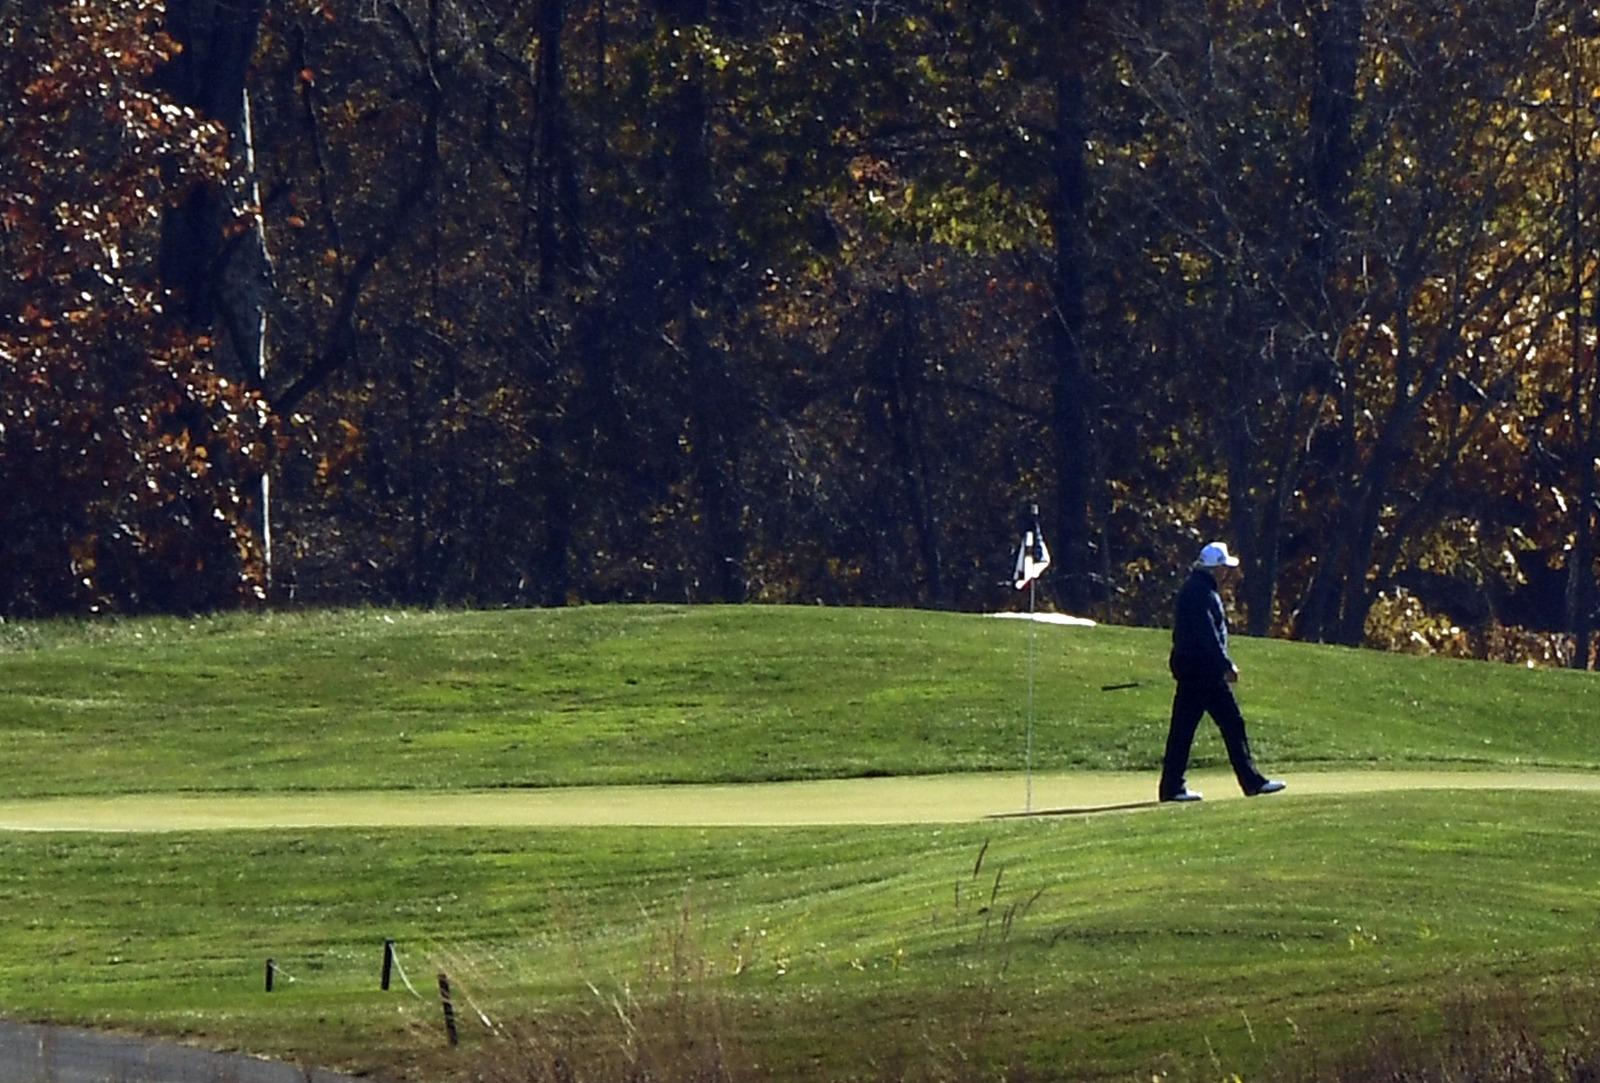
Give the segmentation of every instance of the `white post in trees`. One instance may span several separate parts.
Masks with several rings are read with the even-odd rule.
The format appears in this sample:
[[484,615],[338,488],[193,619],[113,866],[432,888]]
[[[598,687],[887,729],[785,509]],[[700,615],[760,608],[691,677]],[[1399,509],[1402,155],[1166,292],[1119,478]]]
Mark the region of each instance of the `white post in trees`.
[[[261,276],[254,299],[256,322],[253,339],[255,369],[261,394],[265,394],[268,371],[267,333],[268,321],[265,283],[270,281],[272,265],[267,239],[254,146],[253,120],[248,87],[243,90],[243,129],[246,172],[253,218],[261,263]],[[270,444],[266,449],[260,484],[260,513],[265,593],[271,598],[273,564],[270,473],[272,456]]]

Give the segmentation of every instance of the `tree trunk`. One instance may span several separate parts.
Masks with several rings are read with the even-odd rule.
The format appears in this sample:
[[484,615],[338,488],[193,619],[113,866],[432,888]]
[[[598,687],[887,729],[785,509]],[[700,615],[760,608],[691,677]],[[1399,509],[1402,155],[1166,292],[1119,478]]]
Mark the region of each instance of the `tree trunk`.
[[1307,139],[1309,153],[1307,179],[1312,215],[1305,237],[1305,249],[1315,288],[1324,285],[1336,259],[1338,242],[1347,225],[1349,184],[1353,169],[1352,130],[1360,39],[1364,17],[1364,0],[1331,0],[1317,6],[1312,23],[1313,46],[1316,52],[1317,74],[1309,105]]
[[[167,31],[183,48],[160,72],[157,82],[176,99],[217,122],[227,131],[236,174],[243,176],[243,101],[245,82],[265,8],[265,0],[171,0],[167,7]],[[192,331],[212,331],[221,316],[233,327],[247,327],[255,322],[250,313],[229,313],[223,294],[241,274],[264,275],[265,267],[239,268],[246,261],[229,259],[244,246],[225,246],[223,235],[233,200],[229,190],[205,184],[196,188],[163,215],[158,264],[162,284],[176,296],[176,310]],[[250,358],[235,356],[233,368],[241,377],[247,370]]]
[[[1310,26],[1317,73],[1307,112],[1306,149],[1306,187],[1309,199],[1301,226],[1301,253],[1305,272],[1296,288],[1299,300],[1306,305],[1307,323],[1315,327],[1335,322],[1315,299],[1328,297],[1337,267],[1339,239],[1348,227],[1348,197],[1354,162],[1352,131],[1359,46],[1365,11],[1365,0],[1331,0],[1317,6]],[[1341,473],[1346,491],[1338,494],[1339,507],[1296,623],[1295,633],[1299,638],[1323,641],[1341,638],[1341,601],[1352,578],[1365,580],[1365,566],[1357,567],[1350,561],[1350,528],[1357,515],[1346,505],[1351,491],[1357,490],[1356,445],[1349,432],[1341,443]]]
[[1574,646],[1569,666],[1576,669],[1588,669],[1590,652],[1593,564],[1592,520],[1595,483],[1594,456],[1595,409],[1590,397],[1591,378],[1585,371],[1585,355],[1594,356],[1584,345],[1583,273],[1585,252],[1582,223],[1583,155],[1577,117],[1580,107],[1580,85],[1578,57],[1569,57],[1570,118],[1568,136],[1569,182],[1568,207],[1571,307],[1571,363],[1569,402],[1577,464],[1573,522],[1573,542],[1568,558],[1565,592],[1565,622]]
[[1594,427],[1592,404],[1584,417],[1574,410],[1574,419],[1584,418],[1578,427],[1584,433],[1580,448],[1574,520],[1574,540],[1568,558],[1565,604],[1567,625],[1574,642],[1570,668],[1585,669],[1589,667],[1592,633],[1594,541],[1593,520],[1596,499],[1594,459],[1597,449],[1592,431]]
[[1258,636],[1270,635],[1276,600],[1283,531],[1290,500],[1303,466],[1301,450],[1314,409],[1305,387],[1295,387],[1288,413],[1266,466],[1256,472],[1256,489],[1241,495],[1235,493],[1234,473],[1230,466],[1230,509],[1237,503],[1249,513],[1235,530],[1240,543],[1244,574],[1240,592],[1245,604],[1247,634]]
[[687,368],[689,396],[687,430],[691,474],[703,524],[704,553],[703,584],[709,601],[743,602],[745,583],[734,454],[737,444],[737,421],[721,356],[705,330],[714,278],[708,237],[714,233],[713,179],[709,145],[710,107],[703,64],[693,34],[708,21],[708,0],[657,0],[669,26],[683,38],[677,64],[666,73],[673,83],[666,106],[669,126],[670,204],[674,217],[677,341]]
[[[945,604],[943,574],[939,543],[940,526],[929,489],[925,448],[917,403],[916,366],[920,364],[917,333],[906,324],[914,319],[914,300],[902,291],[893,298],[894,314],[886,315],[889,329],[873,354],[873,377],[882,406],[881,417],[892,451],[892,459],[910,515],[910,523],[923,573],[923,601],[937,609]],[[900,541],[903,530],[896,526],[887,529],[891,541]]]
[[1054,241],[1049,341],[1053,363],[1052,412],[1057,488],[1054,553],[1057,561],[1057,585],[1062,602],[1073,612],[1085,612],[1094,594],[1090,511],[1092,490],[1098,464],[1093,443],[1091,382],[1083,351],[1086,318],[1082,267],[1086,256],[1084,217],[1087,192],[1085,157],[1084,0],[1063,0],[1059,7],[1057,33],[1062,53],[1056,84],[1056,138],[1053,158],[1055,183],[1050,215]]
[[1392,403],[1379,424],[1376,443],[1356,491],[1359,495],[1347,520],[1349,528],[1344,540],[1346,563],[1342,588],[1337,595],[1330,625],[1332,641],[1349,646],[1358,646],[1364,638],[1364,623],[1380,585],[1369,582],[1369,573],[1374,570],[1377,539],[1394,478],[1411,445],[1409,440],[1423,407],[1438,390],[1457,345],[1453,335],[1433,345],[1429,362],[1420,366],[1413,362],[1413,342],[1408,314],[1401,309],[1396,320],[1396,373]]
[[[254,132],[247,99],[246,81],[265,10],[265,0],[223,3],[218,0],[169,0],[166,30],[183,47],[158,74],[157,81],[179,102],[216,121],[229,135],[230,176],[225,186],[199,185],[163,213],[157,261],[158,276],[175,301],[174,309],[191,332],[215,334],[219,370],[263,387],[266,379],[266,321],[272,286],[255,158]],[[271,595],[273,554],[269,465],[260,478],[257,499],[263,589]],[[236,204],[253,204],[255,227],[227,242],[223,236]]]
[[1388,492],[1396,461],[1393,450],[1380,447],[1370,465],[1353,536],[1349,541],[1346,571],[1331,640],[1344,646],[1359,646],[1364,638],[1366,617],[1376,597],[1375,587],[1369,582],[1369,573],[1373,566],[1376,540],[1380,524],[1383,495]]
[[[547,346],[547,365],[559,368],[556,325],[561,282],[572,269],[570,232],[558,228],[562,216],[563,175],[572,171],[568,131],[562,44],[565,20],[565,0],[542,0],[539,15],[539,61],[536,110],[538,127],[536,169],[538,292],[543,341]],[[535,425],[538,439],[537,461],[542,490],[543,546],[537,561],[537,596],[544,606],[565,606],[571,590],[570,554],[573,532],[575,487],[568,453],[571,440],[561,404],[554,395]],[[562,381],[551,380],[552,389],[559,390]]]
[[570,264],[567,248],[561,242],[558,225],[561,214],[561,175],[570,169],[562,37],[564,29],[566,0],[542,0],[539,15],[539,41],[536,112],[538,125],[536,175],[539,284],[541,296],[549,298],[555,294],[558,261]]

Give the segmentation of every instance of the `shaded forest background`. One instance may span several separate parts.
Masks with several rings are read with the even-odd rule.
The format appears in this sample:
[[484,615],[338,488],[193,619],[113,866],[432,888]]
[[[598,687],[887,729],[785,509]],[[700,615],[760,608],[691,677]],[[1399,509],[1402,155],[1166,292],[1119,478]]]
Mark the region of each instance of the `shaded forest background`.
[[1589,663],[1595,611],[1596,324],[1600,324],[1600,16],[1589,3],[1444,0],[993,0],[167,0],[0,0],[0,613],[190,611],[264,602],[549,605],[622,600],[806,602],[1004,609],[1019,509],[1037,499],[1055,560],[1041,602],[1117,621],[1164,623],[1177,578],[1200,541],[1226,537],[1246,561],[1236,605],[1250,633],[1573,665]]

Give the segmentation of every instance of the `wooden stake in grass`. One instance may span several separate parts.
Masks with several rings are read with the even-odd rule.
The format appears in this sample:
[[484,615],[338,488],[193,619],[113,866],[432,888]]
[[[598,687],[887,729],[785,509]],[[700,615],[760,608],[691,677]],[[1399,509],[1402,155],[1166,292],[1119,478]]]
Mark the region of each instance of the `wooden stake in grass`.
[[270,957],[266,959],[265,968],[265,991],[269,993],[273,991],[275,967],[275,960]]
[[452,1001],[449,980],[445,972],[439,972],[438,981],[448,1042],[452,1047],[458,1045],[458,1035]]
[[391,982],[391,974],[394,961],[394,939],[385,939],[381,967],[381,975],[380,988],[384,991],[389,990]]

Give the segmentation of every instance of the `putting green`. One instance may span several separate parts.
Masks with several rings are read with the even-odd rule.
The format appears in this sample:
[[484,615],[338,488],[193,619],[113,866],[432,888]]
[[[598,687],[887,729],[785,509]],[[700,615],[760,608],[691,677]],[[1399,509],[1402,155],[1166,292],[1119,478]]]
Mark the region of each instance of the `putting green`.
[[[964,822],[999,816],[1086,814],[1155,807],[1153,774],[1081,772],[1033,776],[1030,801],[1026,777],[1021,774],[946,775],[731,785],[606,786],[534,790],[343,792],[256,794],[151,794],[0,801],[0,830],[142,832],[277,828],[451,826],[774,826]],[[1600,772],[1554,771],[1336,771],[1287,773],[1288,791],[1261,801],[1292,801],[1305,796],[1413,789],[1508,789],[1600,791]],[[1208,801],[1241,799],[1236,786],[1227,772],[1197,772],[1190,775],[1190,786],[1205,793]]]

